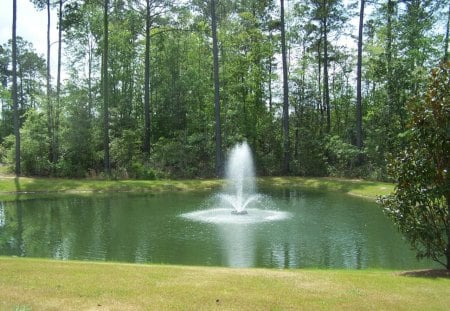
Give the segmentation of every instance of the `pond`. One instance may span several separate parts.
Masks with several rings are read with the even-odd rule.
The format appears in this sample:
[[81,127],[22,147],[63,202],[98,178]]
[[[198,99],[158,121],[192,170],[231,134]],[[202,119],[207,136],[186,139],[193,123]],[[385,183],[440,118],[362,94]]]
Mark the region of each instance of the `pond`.
[[0,203],[0,256],[16,256],[50,258],[65,260],[89,260],[236,267],[298,268],[306,267],[362,269],[367,268],[409,269],[434,266],[430,261],[418,262],[407,244],[375,203],[333,192],[308,191],[296,189],[261,189],[264,196],[276,209],[290,216],[283,219],[256,223],[211,223],[194,221],[182,215],[206,208],[214,201],[214,193],[197,193],[132,194],[128,193],[77,195],[62,195]]

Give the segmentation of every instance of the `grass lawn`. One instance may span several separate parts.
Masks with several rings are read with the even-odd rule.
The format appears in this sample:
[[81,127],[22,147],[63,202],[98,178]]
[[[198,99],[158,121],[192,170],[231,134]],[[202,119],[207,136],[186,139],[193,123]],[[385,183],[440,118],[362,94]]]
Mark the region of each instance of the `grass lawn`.
[[34,259],[0,258],[0,310],[7,310],[447,310],[450,305],[450,278],[439,277],[435,278],[403,276],[394,271],[359,270],[284,270],[189,267],[157,265],[142,265],[111,263],[69,262]]

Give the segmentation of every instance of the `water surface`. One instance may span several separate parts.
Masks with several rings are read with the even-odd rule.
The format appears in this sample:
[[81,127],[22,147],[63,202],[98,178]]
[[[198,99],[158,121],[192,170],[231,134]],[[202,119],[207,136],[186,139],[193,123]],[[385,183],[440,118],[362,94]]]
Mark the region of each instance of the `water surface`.
[[432,266],[431,262],[417,262],[414,253],[375,203],[335,193],[301,191],[293,189],[276,190],[266,189],[262,193],[271,199],[271,206],[290,215],[285,220],[259,223],[203,223],[184,218],[182,214],[212,207],[212,193],[126,194],[61,195],[52,197],[0,203],[0,255],[63,259],[91,260],[212,266],[291,268],[311,267],[330,268],[380,268],[409,269]]

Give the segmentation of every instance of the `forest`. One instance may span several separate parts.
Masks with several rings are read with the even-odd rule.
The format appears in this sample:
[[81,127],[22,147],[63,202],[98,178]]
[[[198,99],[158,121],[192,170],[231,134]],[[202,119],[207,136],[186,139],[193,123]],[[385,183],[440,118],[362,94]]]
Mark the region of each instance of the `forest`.
[[[18,175],[80,178],[196,178],[221,176],[227,152],[237,142],[246,140],[253,150],[257,175],[336,176],[388,180],[388,159],[397,155],[405,146],[405,132],[411,113],[407,106],[410,100],[426,91],[428,78],[433,68],[448,60],[450,1],[416,0],[240,0],[84,0],[31,0],[38,10],[57,11],[58,36],[57,63],[50,63],[50,39],[46,55],[39,55],[27,39],[15,35],[14,21],[11,40],[0,43],[0,162]],[[51,68],[57,68],[55,77],[51,75]]]

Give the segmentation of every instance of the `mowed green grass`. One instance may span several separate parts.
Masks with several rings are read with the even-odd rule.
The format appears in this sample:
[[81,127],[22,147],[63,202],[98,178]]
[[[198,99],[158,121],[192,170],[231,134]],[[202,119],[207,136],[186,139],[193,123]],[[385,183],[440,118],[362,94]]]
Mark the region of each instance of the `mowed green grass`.
[[155,193],[173,191],[171,192],[182,191],[205,191],[221,187],[224,183],[223,180],[216,179],[204,180],[200,179],[186,180],[132,180],[82,179],[44,178],[21,177],[17,178],[9,176],[0,177],[0,200],[4,201],[8,200],[25,199],[30,198],[34,194],[71,193],[121,192],[150,192]]
[[151,180],[147,181],[143,180],[129,180],[73,179],[49,178],[41,178],[21,177],[17,178],[11,177],[2,177],[0,180],[0,193],[23,192],[63,192],[90,191],[94,192],[101,191],[166,191],[197,190],[208,189],[222,185],[224,181],[216,180],[203,180],[199,179],[187,180]]
[[0,310],[7,310],[448,310],[450,303],[450,278],[426,278],[402,276],[398,272],[366,270],[290,270],[244,269],[123,264],[117,263],[68,262],[36,259],[0,258]]

